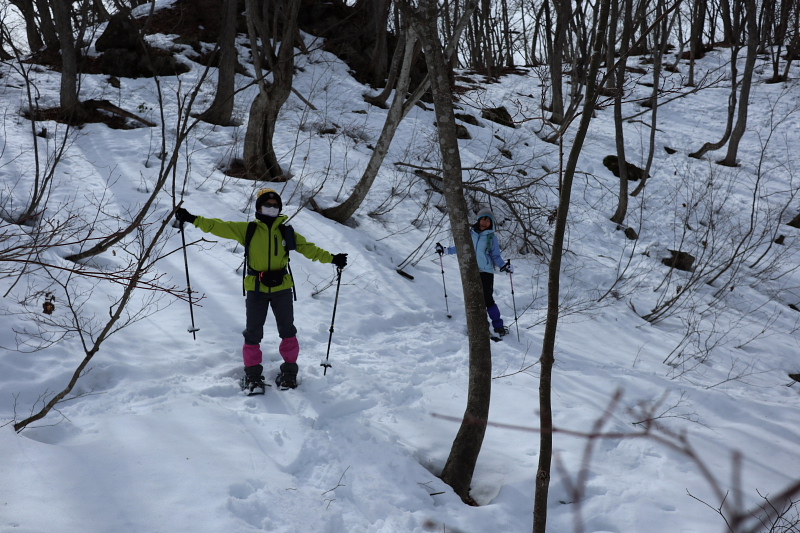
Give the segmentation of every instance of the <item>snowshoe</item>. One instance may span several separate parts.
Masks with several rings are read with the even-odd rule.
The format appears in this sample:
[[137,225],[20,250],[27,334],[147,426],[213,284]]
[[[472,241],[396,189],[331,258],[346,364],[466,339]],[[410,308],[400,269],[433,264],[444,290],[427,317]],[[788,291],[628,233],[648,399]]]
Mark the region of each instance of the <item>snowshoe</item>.
[[298,367],[296,363],[283,363],[280,368],[280,371],[276,377],[275,382],[280,390],[285,390],[297,388],[297,375]]
[[270,385],[263,381],[263,377],[255,378],[251,378],[247,376],[243,376],[240,382],[241,390],[247,393],[248,396],[259,395],[263,395],[266,391],[266,387]]
[[245,366],[245,376],[242,377],[240,384],[243,391],[247,392],[248,396],[265,394],[267,385],[264,381],[263,374],[263,365]]
[[284,390],[293,389],[297,387],[296,375],[285,374],[283,373],[279,373],[276,378],[275,382],[280,390]]
[[507,327],[500,327],[498,328],[494,328],[494,332],[490,334],[490,339],[495,342],[500,342],[504,336],[508,335],[510,331]]
[[509,334],[510,332],[509,328],[507,327],[501,327],[499,328],[494,328],[495,336],[502,337],[503,337]]

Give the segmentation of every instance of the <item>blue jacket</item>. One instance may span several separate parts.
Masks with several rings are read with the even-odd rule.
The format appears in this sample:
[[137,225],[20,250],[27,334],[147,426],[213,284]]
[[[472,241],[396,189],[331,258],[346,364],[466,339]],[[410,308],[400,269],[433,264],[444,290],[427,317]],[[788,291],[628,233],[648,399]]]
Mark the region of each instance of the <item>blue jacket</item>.
[[[499,242],[494,230],[495,222],[493,215],[487,211],[482,211],[478,213],[478,217],[488,216],[492,222],[492,227],[484,231],[480,231],[477,221],[470,230],[477,258],[478,267],[481,272],[494,273],[495,266],[499,268],[505,265],[506,261],[503,259],[500,251]],[[447,254],[456,254],[457,252],[455,245],[447,248]]]

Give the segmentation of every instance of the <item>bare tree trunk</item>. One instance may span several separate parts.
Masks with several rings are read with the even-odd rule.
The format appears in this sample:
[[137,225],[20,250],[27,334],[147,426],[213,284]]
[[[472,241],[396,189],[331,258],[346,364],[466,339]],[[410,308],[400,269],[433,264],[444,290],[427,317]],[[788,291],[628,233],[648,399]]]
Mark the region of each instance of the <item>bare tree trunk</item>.
[[723,30],[723,34],[722,45],[724,46],[733,44],[735,37],[732,23],[731,10],[731,5],[730,0],[720,0],[720,14]]
[[78,90],[78,84],[77,59],[74,39],[72,34],[71,13],[71,3],[67,0],[53,0],[51,3],[60,43],[62,67],[60,90],[60,100],[61,114],[68,123],[79,123],[84,120],[85,112],[79,99]]
[[641,193],[647,183],[655,151],[655,142],[659,103],[658,98],[660,91],[660,79],[663,61],[669,42],[671,23],[667,18],[667,13],[664,0],[657,0],[655,5],[657,19],[653,28],[654,38],[653,73],[653,89],[650,103],[652,111],[647,161],[640,182],[630,195],[634,197]]
[[[612,68],[616,71],[613,78],[615,82],[614,107],[615,139],[616,148],[619,165],[619,174],[618,203],[617,208],[610,220],[618,224],[622,224],[626,217],[628,205],[628,181],[622,111],[622,102],[624,94],[625,80],[625,74],[628,54],[630,53],[630,46],[632,26],[632,0],[624,0],[623,5],[625,21],[622,26],[620,50],[620,57],[618,63]],[[612,51],[613,58],[613,42],[608,41]],[[615,34],[610,29],[609,34]],[[612,15],[612,20],[616,18]]]
[[747,54],[741,84],[740,100],[737,121],[733,129],[726,156],[718,163],[728,166],[736,166],[737,162],[738,148],[745,131],[747,123],[747,115],[749,107],[749,98],[756,59],[758,51],[758,45],[757,4],[755,0],[747,0],[747,15],[748,39]]
[[[279,163],[273,147],[272,140],[279,111],[291,93],[294,64],[294,44],[298,28],[297,16],[300,8],[300,0],[285,0],[281,2],[272,2],[261,0],[246,0],[248,27],[257,75],[259,79],[259,93],[251,105],[248,124],[244,144],[244,164],[249,178],[255,180],[271,180],[283,176],[284,172]],[[282,30],[280,50],[275,52],[277,36],[272,34],[268,17],[271,8],[275,18],[275,27],[280,19]],[[258,44],[259,40],[273,76],[273,82],[268,85],[265,79],[264,69],[259,58]]]
[[479,13],[480,17],[480,31],[479,35],[480,41],[480,47],[482,51],[483,61],[482,65],[486,70],[486,74],[491,77],[497,74],[496,70],[495,57],[492,35],[492,18],[491,16],[492,4],[491,0],[481,0],[481,8]]
[[551,84],[551,113],[550,120],[556,124],[562,124],[566,121],[563,91],[563,53],[566,43],[567,30],[572,14],[572,5],[570,0],[553,0],[555,8],[556,19],[555,26],[555,34],[552,41],[552,57],[549,64],[552,83]]
[[0,28],[0,61],[9,61],[15,58],[14,56],[8,52],[5,48],[4,43],[8,41],[10,36],[3,28]]
[[503,49],[503,54],[505,57],[505,66],[509,68],[514,67],[514,63],[512,45],[512,30],[509,18],[508,6],[507,5],[507,0],[501,0],[501,9],[503,28],[502,35]]
[[111,16],[102,1],[103,0],[92,0],[91,7],[92,7],[93,19],[96,22],[106,22],[110,20]]
[[602,0],[595,9],[599,9],[599,14],[596,18],[597,26],[588,76],[582,116],[563,174],[554,231],[552,253],[548,271],[548,289],[546,323],[542,344],[539,395],[540,419],[540,437],[539,460],[535,485],[536,489],[534,507],[533,533],[547,533],[548,500],[553,448],[552,376],[555,360],[554,353],[560,303],[560,275],[572,185],[580,153],[589,128],[597,98],[597,77],[602,59],[603,42],[606,37],[610,0]]
[[700,158],[709,151],[718,150],[726,144],[731,136],[738,99],[739,86],[738,79],[738,68],[737,64],[739,52],[741,48],[739,36],[739,32],[741,23],[741,2],[735,2],[733,8],[733,14],[732,26],[734,33],[733,37],[734,41],[731,47],[731,58],[729,63],[731,71],[731,91],[728,103],[728,111],[726,125],[726,129],[722,137],[718,142],[706,143],[697,151],[689,154],[690,157],[696,158]]
[[404,102],[410,82],[410,72],[417,40],[415,31],[410,28],[406,32],[405,49],[393,101],[386,118],[382,131],[360,180],[348,198],[337,206],[322,211],[323,216],[338,222],[343,223],[353,215],[365,198],[381,166],[390,147],[395,133],[402,119]]
[[402,29],[399,33],[389,69],[389,73],[383,91],[379,94],[375,96],[364,95],[364,100],[368,103],[384,109],[388,108],[387,104],[388,98],[397,83],[397,78],[403,62],[404,52],[406,45],[407,31]]
[[691,10],[692,18],[690,32],[690,64],[689,77],[687,85],[691,86],[695,86],[695,60],[702,58],[705,54],[703,40],[704,25],[706,18],[706,4],[707,0],[695,0]]
[[53,51],[58,50],[60,45],[59,40],[59,36],[48,6],[49,2],[46,0],[35,0],[39,17],[39,26],[42,37],[43,36],[45,49]]
[[786,31],[791,35],[791,39],[786,48],[786,62],[783,75],[783,79],[788,79],[791,65],[794,60],[800,55],[800,8],[795,8],[790,15],[793,17],[792,25],[792,29]]
[[370,70],[369,80],[373,86],[378,87],[385,81],[387,73],[387,23],[390,7],[390,0],[359,0],[355,6],[355,10],[364,13],[363,17],[367,22],[364,33],[371,33],[371,37],[374,41],[373,47],[369,54],[371,61],[369,66]]
[[[786,57],[787,63],[791,63],[791,54],[787,40],[791,12],[792,2],[786,1],[782,1],[778,7],[778,14],[772,25],[767,28],[765,22],[761,22],[765,30],[770,30],[770,42],[774,43],[774,46],[770,47],[769,51],[772,56],[773,70],[773,75],[770,81],[776,82],[785,81],[787,78],[782,76],[780,66],[781,55],[785,47],[786,50]],[[775,2],[771,0],[770,4],[774,5]]]
[[414,26],[418,33],[424,49],[430,77],[439,134],[439,141],[443,170],[444,194],[448,209],[455,244],[459,251],[458,258],[464,293],[466,315],[469,338],[469,387],[466,411],[441,476],[464,501],[472,501],[469,492],[473,474],[486,430],[491,392],[491,352],[486,327],[485,308],[475,252],[470,234],[468,209],[464,197],[461,164],[452,99],[452,91],[448,81],[447,63],[439,41],[436,20],[437,0],[423,0],[413,16]]
[[198,117],[202,120],[214,124],[225,126],[231,125],[234,106],[235,82],[235,69],[238,56],[235,45],[237,8],[237,0],[224,0],[224,18],[220,32],[218,48],[218,77],[214,100],[209,108]]
[[28,45],[32,53],[36,53],[42,49],[44,45],[36,20],[36,11],[32,0],[9,0],[11,4],[17,7],[21,13],[25,22],[25,28]]
[[[398,126],[402,120],[430,87],[430,73],[428,73],[412,95],[404,101],[405,91],[396,90],[394,100],[380,137],[366,169],[350,196],[341,205],[326,209],[320,212],[328,218],[343,223],[354,214],[363,202],[375,179]],[[471,0],[466,7],[452,39],[448,44],[444,53],[447,58],[454,54],[460,36],[476,6],[476,0]],[[394,116],[395,104],[399,105],[399,119],[395,121]],[[404,61],[403,69],[407,68]]]

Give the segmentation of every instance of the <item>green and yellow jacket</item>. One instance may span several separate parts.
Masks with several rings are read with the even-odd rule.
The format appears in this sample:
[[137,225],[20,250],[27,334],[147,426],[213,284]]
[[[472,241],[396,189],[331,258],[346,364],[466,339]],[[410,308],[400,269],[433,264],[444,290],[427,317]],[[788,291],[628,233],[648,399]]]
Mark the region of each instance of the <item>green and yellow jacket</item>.
[[[261,220],[255,220],[256,229],[251,240],[249,250],[249,267],[255,271],[278,271],[286,268],[289,262],[289,252],[286,248],[279,226],[289,218],[285,215],[279,215],[271,226]],[[197,216],[193,224],[203,231],[222,238],[235,240],[244,246],[249,222],[227,221]],[[308,241],[300,234],[295,231],[296,243],[296,250],[309,259],[323,263],[331,263],[334,255]],[[293,287],[292,277],[287,272],[280,285],[270,288],[259,283],[259,291],[264,292],[275,292]],[[248,291],[254,291],[256,286],[256,276],[248,273],[244,281],[244,288]]]

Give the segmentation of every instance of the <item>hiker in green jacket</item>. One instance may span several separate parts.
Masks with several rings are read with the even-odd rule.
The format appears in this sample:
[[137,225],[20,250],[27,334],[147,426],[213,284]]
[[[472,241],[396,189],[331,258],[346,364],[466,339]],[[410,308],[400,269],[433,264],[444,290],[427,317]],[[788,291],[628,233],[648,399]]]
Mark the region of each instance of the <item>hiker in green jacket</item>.
[[[247,259],[244,286],[246,293],[246,327],[243,332],[244,340],[243,353],[245,376],[245,385],[251,393],[257,388],[264,390],[261,342],[268,309],[272,308],[280,339],[279,352],[284,360],[275,383],[282,389],[295,388],[297,384],[299,345],[294,324],[293,305],[293,280],[288,270],[289,250],[295,249],[309,259],[326,263],[332,263],[341,270],[347,264],[347,253],[332,254],[308,241],[289,226],[283,225],[289,216],[281,215],[282,201],[276,190],[266,188],[258,192],[255,207],[255,222],[226,221],[193,215],[183,208],[177,209],[175,215],[178,222],[190,222],[205,232],[224,238],[235,240],[245,246]],[[252,227],[250,243],[247,243],[248,227]]]

